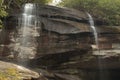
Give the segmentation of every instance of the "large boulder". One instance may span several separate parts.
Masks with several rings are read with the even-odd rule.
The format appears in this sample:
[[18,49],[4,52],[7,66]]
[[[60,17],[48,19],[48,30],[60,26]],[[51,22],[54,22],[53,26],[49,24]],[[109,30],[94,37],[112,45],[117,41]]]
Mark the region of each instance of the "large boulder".
[[26,68],[19,65],[14,64],[12,63],[1,61],[0,62],[0,79],[2,80],[3,79],[7,80],[5,79],[9,80],[7,79],[12,80],[32,80],[33,79],[38,80],[38,79],[42,80],[46,80],[42,75],[38,75],[40,74],[36,72]]

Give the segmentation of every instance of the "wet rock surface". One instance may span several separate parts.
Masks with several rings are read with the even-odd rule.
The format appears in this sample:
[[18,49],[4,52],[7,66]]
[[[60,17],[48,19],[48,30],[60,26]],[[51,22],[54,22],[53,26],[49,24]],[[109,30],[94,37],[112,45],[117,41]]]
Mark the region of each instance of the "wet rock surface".
[[[1,60],[12,62],[29,68],[35,70],[37,75],[37,79],[34,78],[36,78],[34,74],[30,74],[33,72],[24,73],[29,75],[35,79],[31,79],[33,80],[105,80],[115,80],[113,79],[119,80],[120,78],[119,76],[120,72],[120,50],[119,52],[120,46],[120,30],[118,26],[116,27],[111,27],[104,25],[96,26],[99,36],[99,44],[100,53],[97,48],[94,41],[94,37],[89,25],[88,21],[88,17],[84,12],[78,11],[71,9],[67,9],[50,6],[40,6],[39,9],[38,15],[39,14],[37,21],[38,20],[40,25],[35,29],[35,27],[31,27],[27,28],[27,32],[30,34],[24,37],[29,38],[30,38],[26,43],[25,41],[25,46],[20,46],[22,45],[18,42],[23,38],[21,38],[22,28],[18,28],[18,26],[14,25],[12,25],[11,21],[18,18],[16,16],[10,15],[15,18],[9,18],[8,24],[11,24],[12,26],[5,27],[0,33],[0,54]],[[22,51],[29,54],[25,55],[28,56],[30,54],[34,55],[34,58],[30,58],[26,59],[18,57],[19,53],[19,49],[20,49],[24,50]],[[1,61],[0,65],[5,64],[7,63],[2,62]],[[39,79],[38,77],[38,72],[40,75]],[[37,34],[38,36],[35,35]],[[26,44],[29,43],[31,44]]]

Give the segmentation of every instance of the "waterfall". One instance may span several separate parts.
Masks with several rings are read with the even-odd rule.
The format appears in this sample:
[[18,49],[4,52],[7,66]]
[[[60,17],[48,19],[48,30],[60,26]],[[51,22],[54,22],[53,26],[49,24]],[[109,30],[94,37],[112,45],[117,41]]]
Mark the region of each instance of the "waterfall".
[[36,13],[37,9],[36,11],[36,6],[34,4],[28,3],[24,5],[23,13],[21,15],[18,22],[19,22],[18,25],[19,23],[19,28],[20,28],[18,32],[19,35],[16,39],[17,44],[16,42],[17,49],[15,50],[17,50],[19,54],[18,53],[18,57],[23,58],[28,58],[30,59],[35,57],[37,44],[36,37],[39,36],[39,32],[37,30],[39,26],[37,16],[33,13]]
[[92,17],[88,12],[87,14],[89,18],[89,20],[90,26],[93,31],[94,39],[95,37],[95,43],[98,50],[99,48],[98,35],[97,31],[94,25],[94,21]]
[[98,51],[97,51],[99,55],[98,56],[98,61],[99,75],[99,80],[106,80],[107,79],[104,75],[105,73],[103,71],[103,66],[104,66],[102,61],[101,60],[100,52],[98,38],[98,34],[96,29],[94,25],[94,21],[92,17],[88,12],[87,14],[89,18],[89,20],[90,26],[93,31],[94,36],[96,45]]

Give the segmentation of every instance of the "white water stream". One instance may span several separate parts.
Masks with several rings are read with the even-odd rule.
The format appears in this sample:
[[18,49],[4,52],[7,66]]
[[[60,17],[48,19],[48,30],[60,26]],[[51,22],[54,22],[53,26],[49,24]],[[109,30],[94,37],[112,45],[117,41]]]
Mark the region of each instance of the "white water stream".
[[97,31],[94,25],[94,21],[92,17],[88,12],[87,14],[89,18],[89,20],[90,26],[93,31],[92,31],[95,39],[95,43],[98,50],[99,48],[98,35]]
[[39,26],[36,15],[32,14],[35,13],[36,9],[36,6],[33,4],[27,3],[29,4],[25,4],[22,16],[19,22],[20,25],[18,26],[20,27],[19,34],[20,36],[17,38],[20,40],[16,41],[19,43],[18,49],[19,51],[19,55],[17,55],[21,58],[34,58],[36,53],[36,49],[37,45],[36,46],[36,41],[35,37],[39,36],[39,34],[37,30],[38,25]]
[[100,51],[99,47],[98,34],[96,29],[94,25],[94,21],[92,17],[88,12],[87,14],[89,18],[89,20],[90,26],[93,31],[92,31],[94,35],[96,47],[97,47],[97,52],[99,53],[98,57],[98,61],[99,75],[99,80],[106,80],[108,78],[104,76],[103,67],[103,62],[101,60]]

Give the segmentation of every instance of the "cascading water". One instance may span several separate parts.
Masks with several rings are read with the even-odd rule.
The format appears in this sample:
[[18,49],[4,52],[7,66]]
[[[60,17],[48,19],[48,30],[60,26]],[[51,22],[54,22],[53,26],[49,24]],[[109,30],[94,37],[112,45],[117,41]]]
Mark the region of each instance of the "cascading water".
[[88,12],[87,14],[89,18],[89,20],[90,26],[93,31],[94,36],[95,40],[95,42],[97,49],[99,49],[98,36],[97,30],[96,29],[94,25],[94,21],[92,17]]
[[95,40],[96,48],[97,46],[98,57],[98,61],[99,75],[99,80],[104,80],[108,79],[104,77],[103,67],[100,55],[100,52],[98,38],[98,34],[96,29],[94,25],[94,21],[92,17],[88,12],[87,14],[89,18],[89,20],[90,26],[93,31],[94,36]]
[[36,37],[40,35],[39,34],[37,30],[38,26],[39,26],[36,14],[32,14],[35,13],[36,13],[36,6],[34,4],[28,3],[29,4],[25,4],[23,12],[20,18],[19,17],[19,21],[18,25],[19,23],[19,28],[20,28],[18,32],[19,34],[19,36],[17,36],[16,41],[17,43],[16,44],[17,48],[16,49],[18,52],[18,57],[23,58],[30,58],[28,59],[33,58],[35,57],[37,44],[36,43]]

